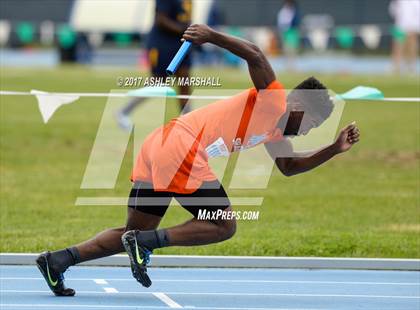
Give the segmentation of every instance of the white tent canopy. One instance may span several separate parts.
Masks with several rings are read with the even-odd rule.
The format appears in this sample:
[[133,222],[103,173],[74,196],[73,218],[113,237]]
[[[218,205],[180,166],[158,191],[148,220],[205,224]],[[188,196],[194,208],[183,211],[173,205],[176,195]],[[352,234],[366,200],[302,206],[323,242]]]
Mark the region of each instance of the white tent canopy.
[[[150,29],[152,25],[154,17],[154,13],[155,1],[149,0],[99,0],[95,1],[87,0],[76,0],[73,7],[70,22],[72,26],[76,31],[91,32],[136,32],[147,33]],[[193,23],[206,23],[208,13],[212,0],[193,0],[193,6],[192,19]]]

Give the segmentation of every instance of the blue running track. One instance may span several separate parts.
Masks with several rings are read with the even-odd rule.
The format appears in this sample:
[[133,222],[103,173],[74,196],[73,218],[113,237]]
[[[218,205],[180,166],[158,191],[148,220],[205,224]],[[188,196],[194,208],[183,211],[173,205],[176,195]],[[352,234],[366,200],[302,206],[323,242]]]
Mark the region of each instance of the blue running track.
[[330,309],[335,310],[347,309],[352,310],[361,309],[390,310],[420,310],[420,272],[378,271],[326,270],[255,269],[244,269],[150,268],[149,273],[153,282],[149,290],[141,286],[133,279],[129,268],[109,267],[73,267],[66,274],[66,284],[76,290],[76,297],[54,297],[35,266],[0,266],[0,308],[5,310],[52,309],[64,310],[85,309],[89,310],[130,309],[165,309],[178,308],[202,310],[273,310],[277,309],[310,310]]

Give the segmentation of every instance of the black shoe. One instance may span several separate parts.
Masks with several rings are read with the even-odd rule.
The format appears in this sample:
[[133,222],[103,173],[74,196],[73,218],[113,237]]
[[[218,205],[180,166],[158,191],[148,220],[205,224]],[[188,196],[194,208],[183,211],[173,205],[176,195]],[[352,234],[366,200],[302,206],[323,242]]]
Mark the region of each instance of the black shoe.
[[145,247],[138,243],[135,230],[131,230],[124,233],[121,239],[124,247],[130,259],[131,268],[132,272],[134,278],[145,287],[150,287],[152,283],[147,273],[147,264],[149,264],[151,251]]
[[40,254],[36,260],[36,263],[43,276],[52,292],[57,296],[75,296],[75,290],[70,288],[66,288],[64,284],[64,278],[63,273],[55,271],[48,262],[51,256],[51,252],[45,252]]

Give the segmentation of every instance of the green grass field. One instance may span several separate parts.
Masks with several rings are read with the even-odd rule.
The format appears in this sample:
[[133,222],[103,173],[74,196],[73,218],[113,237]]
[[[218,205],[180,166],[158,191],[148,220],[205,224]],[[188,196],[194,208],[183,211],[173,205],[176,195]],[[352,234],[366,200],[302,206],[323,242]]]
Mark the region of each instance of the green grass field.
[[[259,221],[239,221],[237,235],[230,240],[216,245],[188,248],[176,247],[159,250],[158,254],[257,255],[296,256],[394,257],[420,258],[419,143],[420,104],[414,103],[350,102],[346,104],[341,126],[355,119],[361,130],[361,142],[350,152],[337,157],[325,165],[311,172],[290,178],[274,173],[266,191],[247,191],[246,196],[265,195]],[[77,196],[126,196],[130,187],[129,177],[133,149],[129,148],[115,190],[81,190],[80,186],[105,104],[105,98],[81,99],[75,103],[61,108],[47,125],[43,123],[34,97],[2,96],[0,105],[1,109],[0,128],[1,148],[0,152],[1,252],[37,252],[47,249],[54,250],[85,240],[105,228],[124,225],[126,206],[74,206]],[[31,89],[50,91],[106,92],[115,88],[116,76],[138,76],[137,72],[89,69],[81,67],[62,67],[54,70],[0,68],[1,89],[27,91]],[[378,87],[391,97],[420,97],[418,77],[328,75],[318,77],[337,93],[345,91],[357,85],[368,85]],[[247,74],[230,69],[199,71],[195,72],[202,76],[223,74],[220,79],[224,88],[243,88],[251,86]],[[180,223],[190,217],[182,208],[171,208],[162,223],[164,227]],[[305,76],[294,74],[286,74],[277,76],[289,88],[295,85]],[[239,192],[229,191],[233,196]],[[243,206],[241,210],[251,209]]]

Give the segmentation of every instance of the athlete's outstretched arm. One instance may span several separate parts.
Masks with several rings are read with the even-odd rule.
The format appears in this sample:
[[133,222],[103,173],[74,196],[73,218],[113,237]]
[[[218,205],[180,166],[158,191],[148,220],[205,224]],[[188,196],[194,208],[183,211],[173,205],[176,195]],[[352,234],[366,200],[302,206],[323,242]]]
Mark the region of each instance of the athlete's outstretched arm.
[[265,144],[266,149],[275,162],[279,170],[286,176],[291,176],[311,170],[329,160],[337,154],[348,151],[353,145],[359,141],[360,135],[359,130],[356,125],[353,123],[342,129],[336,141],[332,144],[322,149],[307,157],[294,157],[293,149],[291,143],[287,140],[280,141],[278,142]]
[[187,28],[182,39],[187,40],[199,45],[206,43],[211,43],[226,49],[247,61],[250,75],[256,89],[265,89],[271,82],[275,80],[275,75],[268,61],[263,53],[255,44],[245,40],[216,31],[206,25],[200,25],[194,24]]

